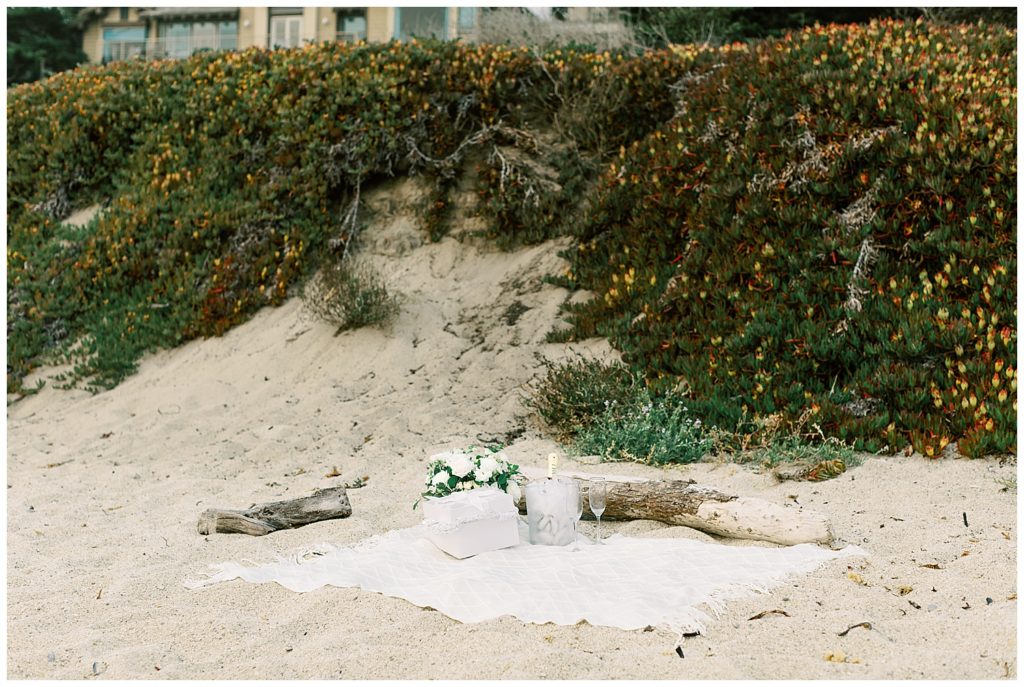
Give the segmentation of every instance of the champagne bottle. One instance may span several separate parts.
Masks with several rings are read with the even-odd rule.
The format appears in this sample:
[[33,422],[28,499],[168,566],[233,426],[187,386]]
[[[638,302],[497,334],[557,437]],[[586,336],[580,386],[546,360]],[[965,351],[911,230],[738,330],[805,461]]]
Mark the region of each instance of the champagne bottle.
[[547,477],[552,478],[557,467],[558,459],[557,453],[551,452],[548,457],[548,466]]

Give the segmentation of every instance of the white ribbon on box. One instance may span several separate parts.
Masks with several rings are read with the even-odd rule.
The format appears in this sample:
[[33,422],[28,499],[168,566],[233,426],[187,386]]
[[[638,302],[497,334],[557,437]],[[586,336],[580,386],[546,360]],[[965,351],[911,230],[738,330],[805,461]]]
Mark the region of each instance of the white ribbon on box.
[[423,501],[425,518],[423,524],[433,531],[440,533],[449,532],[469,523],[488,519],[509,520],[519,517],[510,495],[496,488],[482,488],[458,492],[439,498],[428,497]]

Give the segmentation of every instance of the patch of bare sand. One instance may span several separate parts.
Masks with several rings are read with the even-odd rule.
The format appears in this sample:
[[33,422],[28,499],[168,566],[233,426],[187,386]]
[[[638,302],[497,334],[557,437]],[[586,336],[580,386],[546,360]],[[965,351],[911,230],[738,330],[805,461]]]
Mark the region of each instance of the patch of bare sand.
[[[408,215],[414,197],[395,208],[377,199],[377,211],[363,247],[393,289],[403,294],[403,310],[392,326],[333,335],[333,327],[305,318],[297,298],[220,337],[147,357],[136,375],[102,395],[45,390],[8,408],[8,672],[15,678],[147,678],[653,678],[999,678],[1016,676],[1016,493],[1002,491],[996,479],[1014,474],[1014,467],[983,461],[867,457],[865,464],[828,483],[778,483],[747,468],[713,463],[664,470],[626,463],[608,467],[614,474],[691,477],[724,490],[785,502],[790,499],[828,513],[840,538],[868,549],[871,558],[835,560],[764,595],[733,601],[704,636],[686,640],[684,660],[671,651],[674,636],[588,626],[529,626],[509,617],[469,626],[398,599],[359,590],[328,588],[307,594],[238,581],[192,592],[181,586],[221,560],[265,561],[322,542],[346,543],[419,522],[413,508],[430,453],[486,439],[518,437],[507,452],[524,464],[540,465],[556,444],[541,437],[526,418],[518,394],[539,369],[537,352],[557,360],[569,347],[543,343],[569,293],[540,280],[565,268],[556,243],[505,253],[451,239],[426,244]],[[256,538],[235,535],[198,536],[194,526],[200,510],[294,497],[366,475],[368,486],[351,492],[353,517]],[[711,538],[691,530],[647,521],[608,525],[606,530],[645,536]],[[615,355],[602,340],[572,346],[586,355]],[[763,610],[787,612],[748,621]],[[845,663],[824,660],[842,651]],[[342,476],[324,477],[336,465]]]

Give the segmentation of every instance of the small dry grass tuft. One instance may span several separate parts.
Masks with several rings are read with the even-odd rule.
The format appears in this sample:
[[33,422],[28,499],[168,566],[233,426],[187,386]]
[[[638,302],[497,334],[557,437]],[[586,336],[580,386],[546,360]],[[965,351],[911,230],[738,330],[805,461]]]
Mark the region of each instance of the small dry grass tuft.
[[388,292],[385,284],[378,274],[366,263],[349,259],[339,264],[327,266],[304,286],[302,296],[305,307],[316,317],[337,327],[336,336],[348,330],[385,323],[397,313],[399,308],[397,298]]

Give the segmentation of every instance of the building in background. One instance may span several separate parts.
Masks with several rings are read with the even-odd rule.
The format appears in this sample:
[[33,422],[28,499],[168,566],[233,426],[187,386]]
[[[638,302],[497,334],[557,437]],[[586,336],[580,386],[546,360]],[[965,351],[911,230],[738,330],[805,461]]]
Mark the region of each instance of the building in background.
[[354,41],[385,42],[394,39],[404,40],[414,36],[473,40],[479,23],[480,7],[227,7],[137,8],[91,7],[78,11],[77,23],[83,32],[83,50],[93,64],[141,57],[149,59],[182,58],[201,52],[242,49],[254,46],[269,48],[297,47],[312,42],[337,41]]

